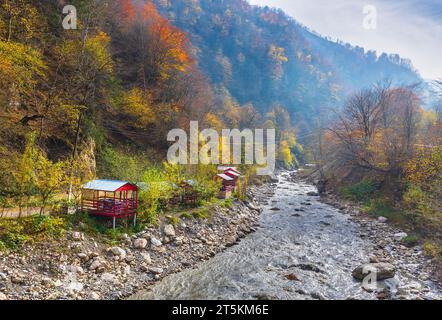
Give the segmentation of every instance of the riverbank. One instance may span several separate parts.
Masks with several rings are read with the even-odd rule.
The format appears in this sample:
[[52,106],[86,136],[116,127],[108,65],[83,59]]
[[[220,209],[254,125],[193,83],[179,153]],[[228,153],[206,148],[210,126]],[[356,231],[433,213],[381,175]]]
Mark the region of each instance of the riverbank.
[[[394,297],[396,299],[431,299],[431,296],[426,294],[430,291],[429,287],[434,287],[437,291],[442,291],[440,265],[438,260],[427,255],[422,245],[416,243],[410,244],[406,241],[408,234],[402,229],[389,223],[388,219],[384,217],[374,217],[363,212],[362,208],[349,201],[344,200],[334,193],[327,192],[320,195],[320,201],[324,203],[332,206],[349,217],[359,228],[359,238],[372,242],[372,248],[367,263],[379,263],[379,262],[392,264],[396,269],[400,280],[405,279],[408,284],[404,286],[398,285],[397,281],[389,281],[386,289],[377,293],[378,299],[386,299]],[[306,178],[294,173],[291,177],[291,181],[299,181]]]
[[36,245],[23,247],[19,252],[9,253],[0,253],[0,299],[104,299],[109,300],[125,298],[155,283],[168,275],[190,268],[237,243],[248,234],[256,230],[258,218],[261,211],[260,207],[273,193],[271,185],[267,184],[259,187],[252,187],[248,193],[248,201],[234,200],[231,207],[215,206],[207,219],[183,219],[175,225],[169,224],[165,218],[157,228],[150,227],[132,236],[123,235],[116,245],[110,246],[84,233],[71,231],[57,241],[40,243]]

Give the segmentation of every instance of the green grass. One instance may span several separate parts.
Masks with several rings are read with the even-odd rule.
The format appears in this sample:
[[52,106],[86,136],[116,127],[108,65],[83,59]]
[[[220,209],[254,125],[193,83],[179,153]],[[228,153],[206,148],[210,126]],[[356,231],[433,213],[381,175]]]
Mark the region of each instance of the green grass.
[[384,217],[388,218],[388,221],[396,225],[401,226],[405,226],[408,224],[413,222],[413,217],[407,212],[403,210],[400,210],[394,207],[389,200],[381,198],[375,198],[371,200],[366,202],[363,207],[362,211],[374,217]]

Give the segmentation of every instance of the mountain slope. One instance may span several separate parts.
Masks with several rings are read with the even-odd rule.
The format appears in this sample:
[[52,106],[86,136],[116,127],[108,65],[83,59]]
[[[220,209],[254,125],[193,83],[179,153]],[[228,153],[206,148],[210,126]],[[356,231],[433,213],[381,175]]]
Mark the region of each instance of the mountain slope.
[[154,0],[160,11],[178,27],[188,32],[201,68],[215,85],[225,87],[242,105],[251,101],[260,112],[265,112],[275,105],[281,105],[288,109],[297,122],[311,122],[319,110],[336,106],[349,92],[366,86],[374,82],[389,79],[394,83],[411,83],[420,81],[420,77],[413,69],[410,63],[395,55],[388,56],[384,54],[378,58],[374,52],[366,52],[361,48],[329,41],[311,32],[288,16],[281,10],[252,6],[243,0]]

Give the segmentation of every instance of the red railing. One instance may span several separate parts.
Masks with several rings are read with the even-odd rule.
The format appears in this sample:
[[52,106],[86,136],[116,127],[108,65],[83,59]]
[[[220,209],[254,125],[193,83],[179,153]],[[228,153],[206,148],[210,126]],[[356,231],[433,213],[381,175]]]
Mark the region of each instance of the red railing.
[[92,200],[84,199],[82,201],[82,211],[86,211],[93,215],[101,216],[118,217],[124,218],[125,217],[129,217],[135,215],[138,207],[138,201],[135,199],[115,199],[107,197],[100,197],[102,198]]

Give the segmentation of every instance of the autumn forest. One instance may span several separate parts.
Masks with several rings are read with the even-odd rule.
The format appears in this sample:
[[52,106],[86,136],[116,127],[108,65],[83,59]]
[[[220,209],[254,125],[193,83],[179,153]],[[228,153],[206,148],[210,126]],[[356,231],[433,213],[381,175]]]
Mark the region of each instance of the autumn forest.
[[[278,170],[302,169],[302,178],[316,186],[321,194],[332,194],[360,208],[368,216],[385,218],[408,232],[404,245],[422,244],[428,256],[441,265],[442,254],[442,80],[429,83],[423,80],[411,61],[394,54],[379,53],[339,41],[331,41],[308,29],[279,9],[253,6],[245,0],[75,0],[68,1],[0,0],[0,251],[18,250],[21,246],[59,237],[61,231],[75,229],[83,222],[82,231],[99,234],[113,243],[125,233],[132,234],[166,219],[175,227],[187,215],[180,210],[180,218],[167,216],[178,208],[169,204],[177,195],[174,188],[185,180],[195,180],[198,198],[194,215],[205,220],[214,205],[220,205],[217,196],[220,186],[213,178],[217,173],[217,167],[200,165],[182,167],[165,163],[168,148],[167,133],[174,128],[189,130],[189,121],[198,121],[200,128],[276,129],[276,157]],[[82,186],[94,178],[121,180],[148,185],[157,182],[140,195],[139,227],[132,229],[126,225],[117,231],[111,231],[82,214],[67,218],[59,213],[78,207]],[[250,188],[263,185],[275,177],[257,177],[254,166],[240,165],[242,175],[235,198],[245,202]],[[78,19],[76,29],[63,29],[63,8],[68,4],[76,7]],[[424,97],[430,89],[434,98],[429,100]],[[228,200],[220,206],[231,207]]]

